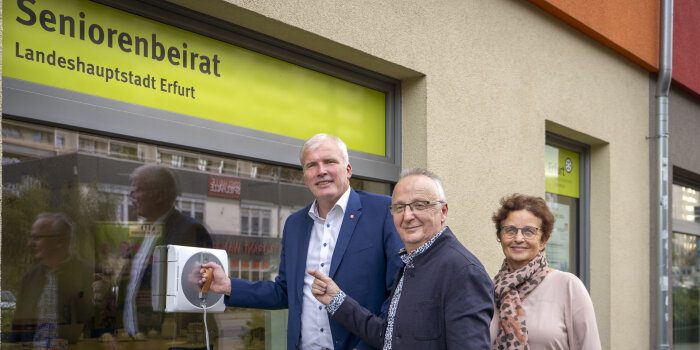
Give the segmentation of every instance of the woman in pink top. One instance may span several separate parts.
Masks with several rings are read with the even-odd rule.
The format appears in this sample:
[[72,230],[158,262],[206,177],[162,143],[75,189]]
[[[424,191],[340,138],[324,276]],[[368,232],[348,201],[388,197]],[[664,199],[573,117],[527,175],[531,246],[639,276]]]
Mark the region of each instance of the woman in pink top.
[[519,349],[601,349],[599,337],[592,303],[587,291],[581,281],[573,274],[549,268],[547,261],[543,253],[545,245],[551,234],[554,223],[554,219],[543,198],[515,194],[501,199],[501,208],[491,217],[496,227],[496,233],[503,250],[505,258],[500,270],[494,279],[495,291],[495,314],[490,326],[492,350]]

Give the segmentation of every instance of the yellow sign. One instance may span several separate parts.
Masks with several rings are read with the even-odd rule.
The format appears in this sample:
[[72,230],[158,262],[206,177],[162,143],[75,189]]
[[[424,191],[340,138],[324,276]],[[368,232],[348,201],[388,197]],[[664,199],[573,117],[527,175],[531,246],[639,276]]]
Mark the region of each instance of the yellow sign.
[[563,195],[575,198],[579,198],[580,194],[580,157],[579,153],[549,145],[545,145],[545,188],[547,192]]
[[3,0],[3,75],[9,77],[164,110],[304,140],[319,132],[335,134],[344,140],[349,148],[385,157],[385,93],[213,39],[85,0]]

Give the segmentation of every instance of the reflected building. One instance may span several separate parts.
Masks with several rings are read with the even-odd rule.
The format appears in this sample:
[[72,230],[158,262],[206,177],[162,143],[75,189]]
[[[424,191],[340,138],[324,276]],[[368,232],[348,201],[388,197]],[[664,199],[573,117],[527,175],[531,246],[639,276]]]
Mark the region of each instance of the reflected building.
[[[169,147],[112,138],[11,120],[3,120],[3,198],[27,196],[29,188],[42,188],[50,199],[37,207],[51,206],[62,200],[67,188],[73,188],[79,197],[92,192],[108,204],[108,210],[92,222],[79,234],[81,258],[96,265],[109,285],[107,298],[119,299],[125,293],[117,287],[129,276],[128,263],[134,257],[146,233],[143,224],[139,221],[129,194],[133,190],[129,177],[133,170],[143,164],[152,163],[169,167],[175,174],[180,189],[174,207],[204,224],[211,236],[214,248],[225,250],[228,255],[230,276],[254,281],[274,279],[277,274],[281,249],[281,235],[285,220],[292,213],[310,204],[313,198],[304,184],[302,170],[246,160],[222,157]],[[220,345],[235,349],[257,344],[283,341],[287,310],[277,311],[245,310],[229,308],[226,313],[214,315],[217,332],[215,337]],[[97,300],[95,304],[95,318],[83,338],[98,337],[106,333],[117,335],[122,325],[122,310],[108,300]],[[3,234],[3,271],[26,271],[33,262],[26,253],[18,259],[5,259],[13,234]],[[174,319],[165,317],[159,336],[164,339],[182,339],[187,332],[188,324],[177,325],[178,329],[170,330]],[[390,187],[386,184],[353,179],[352,187],[388,194]],[[19,286],[4,278],[3,289],[17,293]],[[10,227],[14,221],[4,219],[2,232],[13,232],[22,228]],[[281,327],[277,333],[271,327]]]
[[672,198],[673,202],[672,209],[673,226],[672,251],[672,286],[674,311],[673,315],[674,341],[677,347],[697,345],[700,341],[700,245],[698,225],[700,221],[700,191],[692,186],[674,184],[672,188]]

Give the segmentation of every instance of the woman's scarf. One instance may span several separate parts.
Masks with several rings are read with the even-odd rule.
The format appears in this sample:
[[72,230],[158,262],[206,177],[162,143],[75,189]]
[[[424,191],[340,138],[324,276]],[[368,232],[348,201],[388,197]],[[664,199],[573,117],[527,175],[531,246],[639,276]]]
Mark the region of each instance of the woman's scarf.
[[523,309],[522,302],[539,284],[545,277],[549,270],[546,258],[540,253],[525,266],[515,271],[511,271],[505,260],[500,270],[494,279],[496,308],[499,316],[497,337],[493,341],[492,350],[501,350],[510,349],[525,350],[529,349],[526,322],[526,316]]

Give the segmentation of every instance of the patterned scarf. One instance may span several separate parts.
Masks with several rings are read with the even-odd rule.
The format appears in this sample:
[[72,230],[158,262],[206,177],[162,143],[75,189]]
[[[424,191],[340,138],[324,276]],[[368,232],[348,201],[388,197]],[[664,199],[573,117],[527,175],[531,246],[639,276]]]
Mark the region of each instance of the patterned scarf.
[[540,253],[525,266],[515,271],[511,271],[505,260],[500,270],[494,279],[496,307],[499,317],[497,338],[492,341],[492,350],[503,350],[507,349],[524,350],[529,349],[525,314],[521,303],[539,284],[545,277],[549,270],[546,258]]

